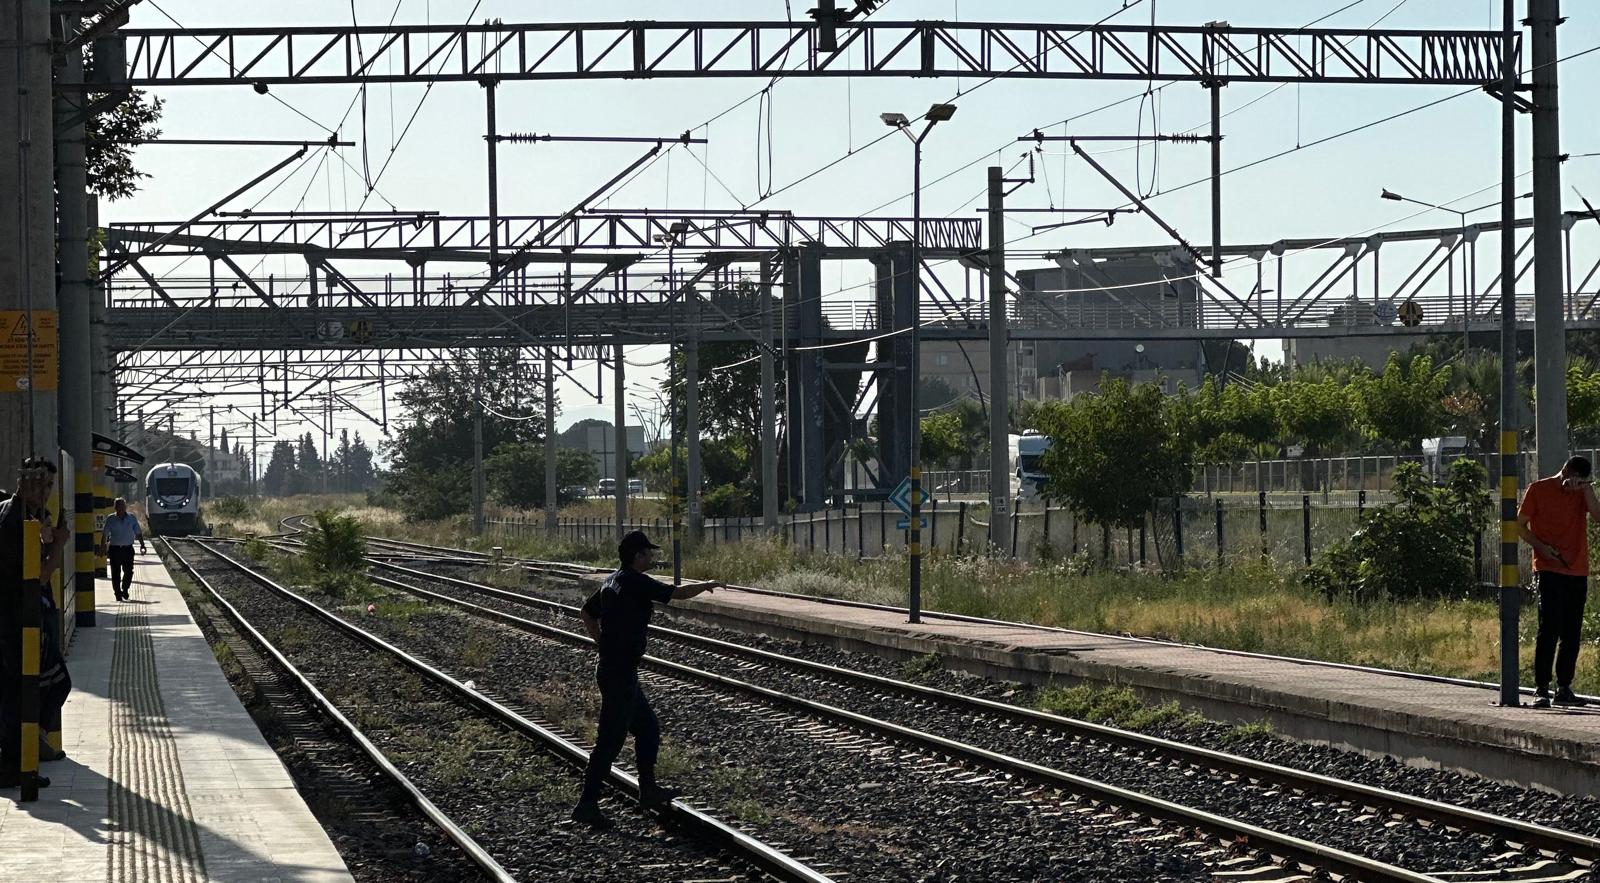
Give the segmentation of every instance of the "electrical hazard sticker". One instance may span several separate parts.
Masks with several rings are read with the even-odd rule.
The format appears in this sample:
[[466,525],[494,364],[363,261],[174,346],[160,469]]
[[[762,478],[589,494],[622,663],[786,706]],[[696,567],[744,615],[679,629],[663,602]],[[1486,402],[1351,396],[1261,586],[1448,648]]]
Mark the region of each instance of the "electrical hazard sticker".
[[30,390],[50,391],[58,388],[58,320],[55,311],[0,311],[0,392],[26,392]]

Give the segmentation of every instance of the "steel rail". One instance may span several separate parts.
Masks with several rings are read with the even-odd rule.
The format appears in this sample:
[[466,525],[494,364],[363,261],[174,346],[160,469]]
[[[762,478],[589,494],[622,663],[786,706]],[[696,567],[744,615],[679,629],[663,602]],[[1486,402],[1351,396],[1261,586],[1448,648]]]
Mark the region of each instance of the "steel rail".
[[[588,752],[556,733],[530,720],[503,704],[372,633],[350,623],[201,540],[190,538],[191,542],[267,589],[287,599],[357,640],[386,654],[502,723],[550,749],[579,768],[587,764]],[[699,834],[778,879],[795,883],[831,883],[831,878],[774,848],[678,800],[661,807],[664,814],[683,827]],[[610,783],[637,800],[639,788],[637,778],[613,767]]]
[[[1181,822],[1233,841],[1242,836],[1255,850],[1353,877],[1368,883],[1387,880],[1396,883],[1437,883],[1440,879],[1289,835],[1091,779],[962,742],[646,654],[642,661],[652,669],[736,692],[811,716],[822,718],[1008,774],[1049,787],[1058,788],[1160,818]],[[372,577],[375,582],[469,611],[521,630],[576,647],[594,643],[588,637],[383,577]]]
[[516,879],[508,872],[475,840],[458,826],[391,762],[378,746],[352,721],[250,622],[203,577],[177,549],[169,537],[160,537],[167,550],[187,573],[246,635],[253,643],[294,680],[314,705],[343,731],[383,774],[406,794],[414,806],[466,854],[471,861],[500,883],[516,883]]
[[[825,677],[1006,718],[1015,723],[1042,726],[1135,749],[1157,752],[1227,773],[1278,782],[1299,789],[1329,793],[1368,806],[1433,818],[1450,826],[1496,836],[1556,854],[1565,853],[1582,855],[1589,862],[1600,860],[1600,839],[1494,814],[1157,737],[997,701],[939,690],[926,686],[787,655],[652,624],[651,633],[674,642],[812,673]],[[449,584],[505,600],[576,617],[576,607],[495,587],[370,559],[373,565],[410,576]],[[403,582],[376,577],[383,584],[412,590]]]

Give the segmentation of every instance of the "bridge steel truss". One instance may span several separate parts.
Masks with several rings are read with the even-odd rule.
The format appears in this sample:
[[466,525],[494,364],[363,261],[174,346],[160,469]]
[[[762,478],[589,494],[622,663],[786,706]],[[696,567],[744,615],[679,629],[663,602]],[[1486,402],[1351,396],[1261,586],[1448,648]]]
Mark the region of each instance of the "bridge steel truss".
[[[286,405],[331,378],[361,382],[376,361],[380,380],[424,365],[422,356],[487,345],[565,349],[567,365],[586,348],[684,340],[750,339],[772,301],[749,295],[752,279],[780,276],[779,329],[790,374],[790,483],[805,506],[821,505],[826,489],[841,487],[840,453],[859,427],[855,415],[874,405],[890,427],[910,420],[906,365],[916,357],[908,341],[888,333],[920,310],[928,339],[985,337],[980,311],[927,271],[922,292],[912,291],[908,242],[920,233],[925,268],[959,260],[972,269],[985,265],[976,225],[924,220],[919,231],[906,219],[798,218],[781,213],[578,213],[557,217],[323,219],[246,217],[205,221],[182,230],[160,223],[115,226],[106,248],[128,271],[105,282],[110,316],[124,345],[114,369],[136,394],[189,382],[207,385],[260,381],[265,353],[318,377],[282,403]],[[870,22],[656,22],[345,27],[124,29],[114,36],[125,43],[130,88],[214,85],[356,84],[727,77],[985,77],[1061,80],[1190,81],[1214,90],[1230,83],[1352,83],[1493,87],[1502,80],[1504,37],[1498,31],[1310,29],[1069,24]],[[1413,332],[1359,322],[1317,326],[1316,309],[1368,253],[1362,246],[1336,257],[1331,281],[1286,309],[1268,310],[1261,289],[1238,295],[1221,280],[1199,279],[1204,305],[1190,322],[1135,317],[1071,318],[1071,292],[1020,295],[1012,308],[1013,339],[1171,336],[1193,338]],[[823,260],[870,259],[879,269],[870,297],[844,302],[824,296]],[[306,272],[291,279],[263,278],[249,260],[268,256],[303,259]],[[897,475],[910,462],[908,441],[889,430],[883,440],[885,475]],[[429,273],[437,262],[476,263],[506,277],[479,298],[484,273]],[[170,257],[206,259],[207,275],[185,280],[152,265]],[[362,276],[350,263],[406,261],[405,278]],[[682,272],[660,273],[661,238],[670,238],[669,256],[698,255]],[[234,372],[227,356],[172,356],[208,351],[229,352],[247,367]],[[1097,259],[1072,250],[1058,260],[1080,267]],[[491,263],[494,241],[512,257]],[[1193,266],[1175,260],[1174,274],[1194,274]]]

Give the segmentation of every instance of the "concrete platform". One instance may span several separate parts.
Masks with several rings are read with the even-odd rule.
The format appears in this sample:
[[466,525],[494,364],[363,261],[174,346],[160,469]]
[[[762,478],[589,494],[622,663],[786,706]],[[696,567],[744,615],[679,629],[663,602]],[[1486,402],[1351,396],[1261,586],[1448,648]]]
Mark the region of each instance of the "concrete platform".
[[64,760],[41,765],[53,782],[36,803],[18,804],[16,790],[0,791],[0,880],[13,881],[296,881],[334,883],[353,880],[329,838],[300,797],[288,773],[236,697],[163,565],[152,553],[138,559],[129,603],[116,602],[109,590],[98,591],[97,628],[79,630],[66,660],[75,686],[63,714]]
[[1017,625],[988,625],[933,618],[912,626],[901,613],[725,589],[671,606],[672,615],[740,631],[756,632],[900,658],[937,653],[948,667],[1000,679],[1036,684],[1088,682],[1128,686],[1150,701],[1175,700],[1209,717],[1227,721],[1268,721],[1283,735],[1422,765],[1462,770],[1492,779],[1568,793],[1600,796],[1600,707],[1574,710],[1496,707],[1497,692],[1295,661],[1263,659],[1199,648],[1173,646],[1099,635],[1075,634]]

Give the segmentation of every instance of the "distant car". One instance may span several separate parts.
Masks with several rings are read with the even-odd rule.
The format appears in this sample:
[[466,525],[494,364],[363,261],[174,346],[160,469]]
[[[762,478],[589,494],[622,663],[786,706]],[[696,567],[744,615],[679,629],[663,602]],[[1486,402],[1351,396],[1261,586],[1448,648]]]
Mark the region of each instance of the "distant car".
[[615,495],[616,491],[616,480],[612,478],[604,478],[599,480],[596,489],[596,496],[606,496]]
[[638,495],[644,493],[644,486],[642,480],[635,478],[628,481],[628,493],[631,495]]
[[574,485],[561,490],[561,495],[569,499],[586,499],[588,496],[588,489],[581,485]]

